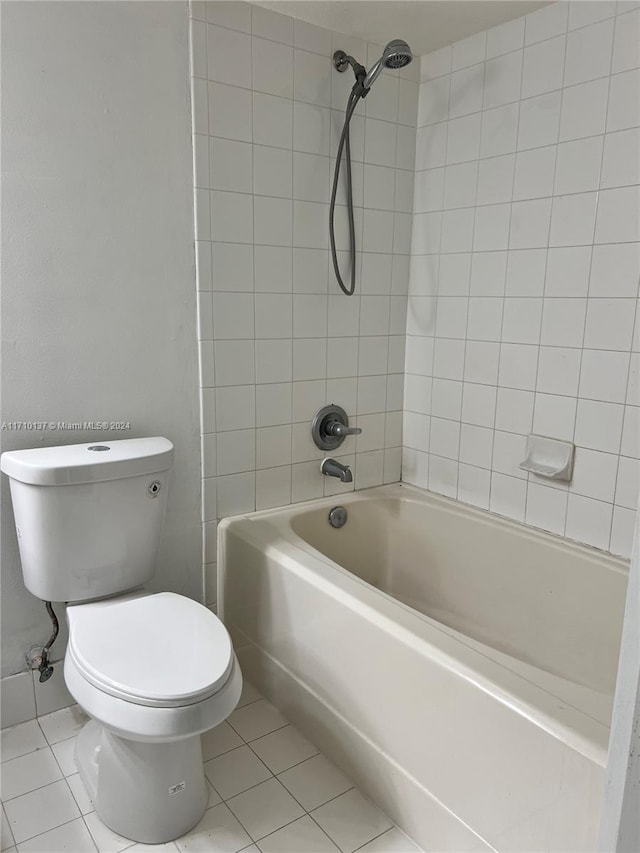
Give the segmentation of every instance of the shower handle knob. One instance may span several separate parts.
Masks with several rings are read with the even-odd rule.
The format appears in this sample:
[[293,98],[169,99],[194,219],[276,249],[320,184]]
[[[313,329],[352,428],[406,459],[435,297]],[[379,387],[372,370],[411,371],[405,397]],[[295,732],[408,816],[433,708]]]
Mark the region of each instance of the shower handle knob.
[[321,408],[313,419],[311,432],[313,441],[318,448],[326,452],[332,452],[342,445],[347,436],[360,434],[363,430],[358,427],[350,427],[347,412],[340,406],[332,403]]
[[348,436],[362,434],[362,428],[356,427],[350,427],[336,420],[334,421],[329,421],[325,426],[325,432],[329,435],[341,438]]

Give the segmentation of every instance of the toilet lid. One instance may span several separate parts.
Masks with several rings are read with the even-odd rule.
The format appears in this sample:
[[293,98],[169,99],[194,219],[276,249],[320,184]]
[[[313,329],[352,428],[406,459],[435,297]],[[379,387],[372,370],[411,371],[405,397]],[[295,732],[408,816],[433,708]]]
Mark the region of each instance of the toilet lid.
[[183,596],[172,593],[159,593],[150,595],[73,606],[68,609],[70,633],[69,650],[74,662],[85,678],[101,690],[138,704],[161,706],[172,706],[192,704],[216,692],[228,678],[233,664],[233,653],[229,635],[220,620],[204,606]]

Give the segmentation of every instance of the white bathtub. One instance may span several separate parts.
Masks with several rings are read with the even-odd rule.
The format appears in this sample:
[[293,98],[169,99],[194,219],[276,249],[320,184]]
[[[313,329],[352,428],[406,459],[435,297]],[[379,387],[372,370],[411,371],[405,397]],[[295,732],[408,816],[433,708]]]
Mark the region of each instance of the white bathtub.
[[[427,851],[595,851],[627,577],[626,562],[409,486],[394,485],[224,520],[219,527],[219,607],[234,640],[244,673]],[[350,517],[342,530],[328,524],[330,507],[344,505]]]

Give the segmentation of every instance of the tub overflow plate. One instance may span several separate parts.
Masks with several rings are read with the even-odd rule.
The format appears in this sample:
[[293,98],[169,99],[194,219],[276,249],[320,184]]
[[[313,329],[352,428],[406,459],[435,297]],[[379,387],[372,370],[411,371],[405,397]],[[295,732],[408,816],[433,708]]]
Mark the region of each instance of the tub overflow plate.
[[348,513],[344,506],[336,506],[331,509],[328,516],[328,519],[331,526],[337,529],[342,528],[346,523],[348,519]]

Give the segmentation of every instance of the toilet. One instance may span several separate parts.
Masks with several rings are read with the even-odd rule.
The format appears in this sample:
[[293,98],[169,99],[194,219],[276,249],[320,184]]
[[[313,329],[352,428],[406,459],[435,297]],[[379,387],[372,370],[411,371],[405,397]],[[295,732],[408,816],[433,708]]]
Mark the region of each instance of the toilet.
[[0,459],[0,467],[9,477],[24,580],[28,590],[43,601],[66,601],[69,638],[63,673],[69,691],[91,719],[78,735],[75,755],[80,776],[101,820],[117,833],[140,843],[162,843],[179,837],[197,824],[207,807],[208,791],[203,769],[200,734],[220,724],[236,707],[242,688],[242,676],[227,631],[219,619],[202,604],[170,592],[150,593],[143,588],[153,575],[166,506],[174,445],[163,436],[5,452]]

